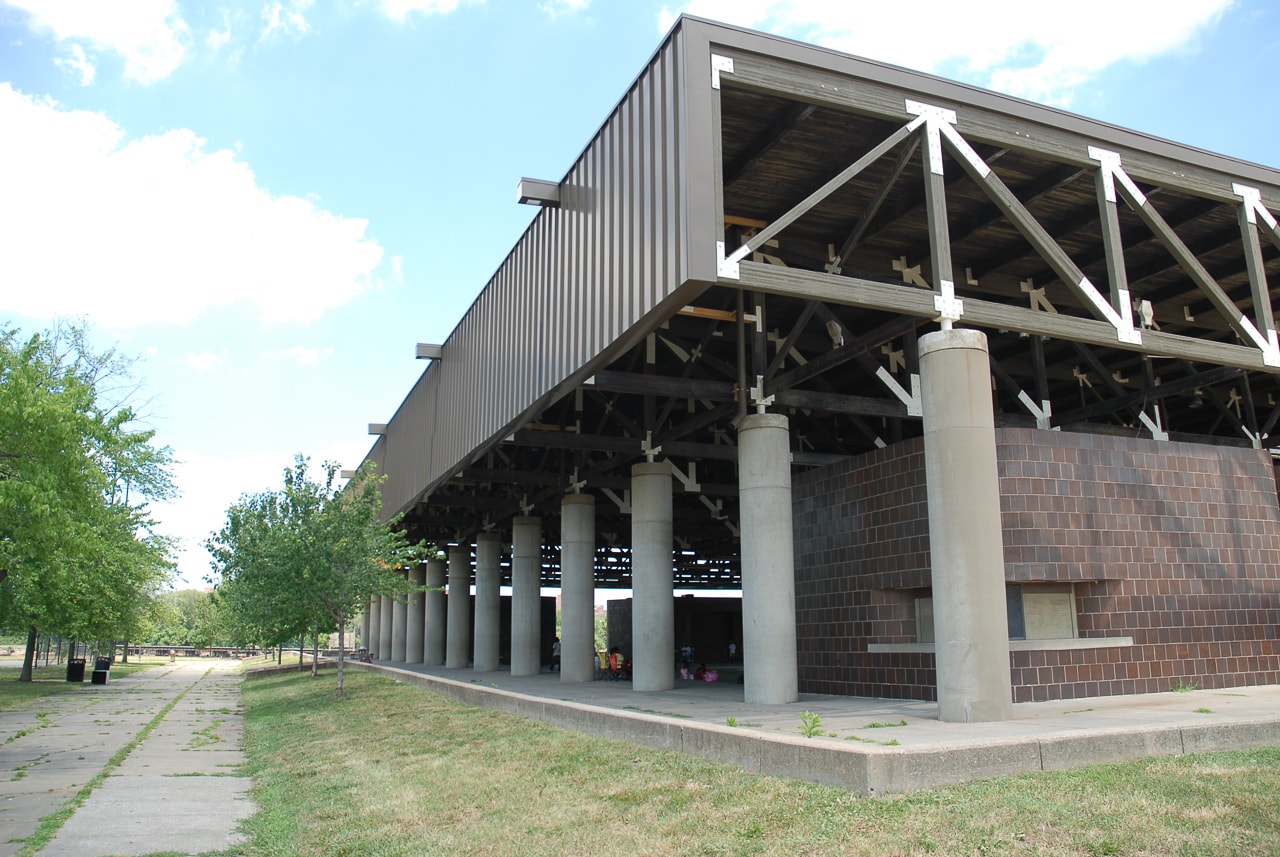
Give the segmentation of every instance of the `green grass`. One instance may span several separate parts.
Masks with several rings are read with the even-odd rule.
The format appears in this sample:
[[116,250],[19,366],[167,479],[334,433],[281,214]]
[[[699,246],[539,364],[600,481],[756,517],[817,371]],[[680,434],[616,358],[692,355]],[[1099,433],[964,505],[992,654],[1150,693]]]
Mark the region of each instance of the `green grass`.
[[[66,682],[66,665],[42,667],[33,670],[33,681],[29,683],[17,681],[21,669],[7,667],[0,671],[0,710],[7,710],[32,700],[55,694],[74,692],[92,692],[91,676],[92,664],[87,665],[84,683]],[[117,663],[110,669],[109,682],[142,670],[163,665],[158,661],[139,664],[135,663],[125,664]]]
[[1159,759],[1071,771],[1001,778],[897,797],[864,799],[845,790],[751,773],[735,767],[556,728],[540,722],[467,706],[419,688],[355,670],[347,678],[347,696],[335,699],[331,683],[290,674],[245,683],[246,745],[259,811],[247,824],[246,855],[617,855],[646,854],[969,855],[1243,855],[1280,853],[1280,748]]

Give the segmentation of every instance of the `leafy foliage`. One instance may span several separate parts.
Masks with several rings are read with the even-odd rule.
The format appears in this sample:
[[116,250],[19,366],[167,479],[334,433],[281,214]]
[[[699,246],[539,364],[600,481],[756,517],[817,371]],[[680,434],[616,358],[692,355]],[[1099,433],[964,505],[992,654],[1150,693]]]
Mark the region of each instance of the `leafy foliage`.
[[[34,635],[37,628],[87,640],[129,636],[145,612],[148,600],[170,573],[169,543],[154,532],[146,511],[147,501],[172,497],[171,450],[153,445],[154,431],[137,428],[136,414],[127,402],[136,390],[129,362],[112,351],[93,353],[84,326],[67,325],[22,341],[16,329],[0,329],[0,538],[0,626]],[[29,679],[29,658],[22,674]]]
[[[418,558],[402,532],[381,520],[381,480],[366,463],[344,489],[337,488],[337,465],[325,463],[323,481],[310,479],[308,458],[297,456],[293,467],[285,469],[283,489],[244,496],[228,510],[224,527],[207,541],[219,582],[219,591],[233,623],[258,642],[274,646],[291,639],[337,630],[340,634],[371,597],[405,592],[409,584],[399,565]],[[342,693],[343,669],[339,655],[338,694]]]

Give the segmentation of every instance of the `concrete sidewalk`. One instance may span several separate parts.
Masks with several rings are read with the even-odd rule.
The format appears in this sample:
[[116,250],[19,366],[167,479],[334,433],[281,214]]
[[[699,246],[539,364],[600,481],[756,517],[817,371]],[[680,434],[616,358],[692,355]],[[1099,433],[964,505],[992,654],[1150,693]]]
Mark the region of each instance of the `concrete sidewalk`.
[[247,794],[251,780],[234,775],[243,760],[240,745],[242,722],[239,661],[186,661],[149,669],[97,686],[88,683],[72,692],[38,699],[19,708],[0,713],[0,735],[6,736],[0,755],[0,857],[16,853],[44,817],[56,811],[108,765],[109,760],[177,700],[145,740],[103,781],[39,854],[63,857],[95,857],[169,852],[189,854],[223,850],[243,840],[236,826],[255,809]]
[[[634,692],[628,682],[561,683],[557,673],[515,678],[506,673],[380,663],[354,667],[374,670],[428,687],[474,705],[505,710],[564,726],[740,765],[749,769],[845,787],[869,795],[907,791],[994,776],[1074,767],[1151,756],[1280,745],[1280,685],[1015,704],[1013,720],[999,723],[961,724],[939,722],[936,703],[802,694],[799,703],[787,705],[748,705],[732,668],[721,671],[732,680],[713,683],[676,680],[673,690],[661,692]],[[821,726],[814,738],[800,732],[802,711],[819,715]]]

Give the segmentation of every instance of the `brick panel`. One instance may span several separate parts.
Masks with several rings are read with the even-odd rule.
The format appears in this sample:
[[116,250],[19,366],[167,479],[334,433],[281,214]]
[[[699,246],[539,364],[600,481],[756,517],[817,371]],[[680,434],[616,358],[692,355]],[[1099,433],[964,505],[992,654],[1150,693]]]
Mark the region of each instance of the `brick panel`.
[[[1074,584],[1080,637],[1132,636],[1133,647],[1010,653],[1015,701],[1163,691],[1178,683],[1223,687],[1280,682],[1280,648],[1276,641],[1280,612],[1280,509],[1277,505],[1276,472],[1267,453],[1257,450],[1021,429],[999,429],[997,439],[1006,580],[1013,582],[1068,582]],[[868,654],[867,644],[915,641],[914,598],[930,584],[923,444],[913,440],[825,468],[798,474],[793,485],[797,567],[797,615],[801,690],[809,692],[930,699],[936,694],[932,654]]]

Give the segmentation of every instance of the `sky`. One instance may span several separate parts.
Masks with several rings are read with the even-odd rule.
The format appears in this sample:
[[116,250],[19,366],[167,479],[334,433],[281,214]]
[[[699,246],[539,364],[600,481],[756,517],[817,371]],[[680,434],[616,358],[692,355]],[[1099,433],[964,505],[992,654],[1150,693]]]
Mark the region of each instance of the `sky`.
[[178,500],[151,508],[161,531],[177,539],[180,585],[200,585],[211,569],[202,545],[240,495],[278,488],[296,453],[354,469],[371,447],[367,424],[388,421],[426,366],[413,357],[416,342],[443,342],[538,211],[515,201],[519,178],[562,178],[683,12],[957,79],[1263,165],[1280,167],[1280,115],[1271,83],[1280,51],[1280,5],[1267,0],[1076,0],[1069,4],[917,0],[909,6],[846,0],[670,0],[166,0],[0,0],[0,325],[31,335],[63,319],[84,319],[97,346],[137,357],[139,421],[174,451]]

